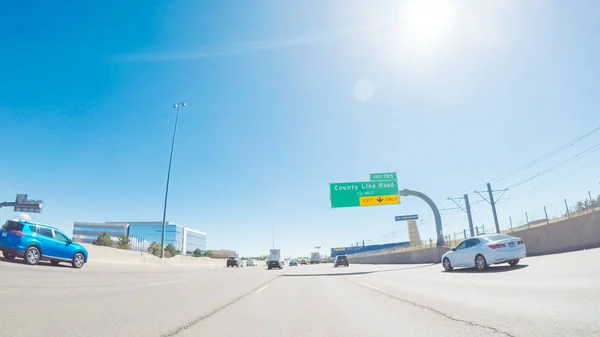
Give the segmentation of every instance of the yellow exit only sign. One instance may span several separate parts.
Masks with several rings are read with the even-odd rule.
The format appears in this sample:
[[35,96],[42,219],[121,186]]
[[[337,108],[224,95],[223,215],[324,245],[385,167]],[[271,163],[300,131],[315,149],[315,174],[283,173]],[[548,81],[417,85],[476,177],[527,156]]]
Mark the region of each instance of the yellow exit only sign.
[[375,196],[361,197],[359,198],[360,206],[372,206],[381,205],[394,204],[398,204],[400,203],[400,199],[399,195],[387,195],[383,196]]

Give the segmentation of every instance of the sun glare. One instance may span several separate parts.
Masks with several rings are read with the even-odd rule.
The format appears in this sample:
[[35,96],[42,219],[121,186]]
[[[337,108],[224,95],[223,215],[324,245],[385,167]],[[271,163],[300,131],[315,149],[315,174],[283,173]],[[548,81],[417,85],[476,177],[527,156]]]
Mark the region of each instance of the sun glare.
[[405,39],[418,47],[431,47],[443,41],[443,38],[451,31],[455,21],[455,9],[451,0],[414,0],[407,1],[405,5],[400,8],[399,16],[401,33]]

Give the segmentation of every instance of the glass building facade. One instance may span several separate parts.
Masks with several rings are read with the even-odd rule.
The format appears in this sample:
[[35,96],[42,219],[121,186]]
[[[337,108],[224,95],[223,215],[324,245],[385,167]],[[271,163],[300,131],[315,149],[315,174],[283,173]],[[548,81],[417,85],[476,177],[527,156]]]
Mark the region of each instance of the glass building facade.
[[[160,244],[162,240],[162,221],[149,221],[147,222],[113,222],[99,223],[75,222],[73,229],[73,238],[75,242],[92,243],[101,233],[106,232],[110,235],[114,242],[118,242],[118,237],[124,234],[128,236],[131,242],[131,249],[138,251],[146,251],[152,242],[156,242]],[[206,233],[172,223],[166,221],[165,246],[169,244],[173,244],[177,250],[186,255],[191,255],[195,249],[200,249],[204,251],[207,249],[207,237]]]
[[75,222],[73,228],[73,233],[72,237],[75,242],[88,243],[93,243],[97,238],[100,235],[104,232],[108,233],[111,238],[113,242],[117,242],[119,236],[127,233],[128,223],[97,223],[79,222]]
[[184,241],[185,249],[185,255],[190,255],[197,249],[204,251],[206,251],[207,235],[204,233],[186,228],[184,233],[185,237]]
[[[162,239],[162,222],[129,222],[128,236],[132,239],[132,249],[139,250],[144,250],[144,247],[149,245],[153,242],[161,243]],[[173,244],[178,251],[182,251],[183,247],[183,234],[184,228],[178,225],[166,222],[165,245]],[[141,243],[142,249],[136,249],[137,246],[136,243]]]

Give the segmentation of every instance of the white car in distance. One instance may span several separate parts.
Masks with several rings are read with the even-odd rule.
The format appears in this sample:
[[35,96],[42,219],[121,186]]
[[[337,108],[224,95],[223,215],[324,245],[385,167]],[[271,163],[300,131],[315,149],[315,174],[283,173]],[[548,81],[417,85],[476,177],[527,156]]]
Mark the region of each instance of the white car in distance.
[[255,260],[253,259],[248,259],[246,263],[247,266],[257,266],[257,264]]
[[504,263],[508,263],[511,267],[518,264],[520,260],[526,256],[526,247],[522,239],[504,234],[491,234],[478,236],[464,240],[456,247],[442,256],[442,265],[446,271],[451,271],[457,267],[476,268],[481,271],[486,270],[489,265]]

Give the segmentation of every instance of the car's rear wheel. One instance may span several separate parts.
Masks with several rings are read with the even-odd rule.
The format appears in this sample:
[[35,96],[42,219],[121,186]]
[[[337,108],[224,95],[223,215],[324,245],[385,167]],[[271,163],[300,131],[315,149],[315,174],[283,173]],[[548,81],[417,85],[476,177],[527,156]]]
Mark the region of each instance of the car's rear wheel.
[[446,256],[443,260],[443,266],[445,270],[445,271],[449,272],[453,270],[453,268],[450,261]]
[[55,260],[52,260],[50,261],[51,265],[56,266],[59,264],[59,261]]
[[35,265],[40,261],[41,255],[40,251],[37,247],[33,246],[31,246],[26,249],[25,254],[25,262],[31,265]]
[[486,260],[484,256],[480,254],[478,254],[475,258],[475,264],[476,268],[480,271],[483,271],[487,269],[488,267],[487,261]]
[[520,259],[515,259],[517,260],[513,260],[508,262],[510,266],[515,266],[519,263]]
[[72,260],[72,265],[73,267],[78,269],[82,267],[83,266],[85,262],[85,258],[83,254],[79,252],[75,254]]
[[3,252],[3,255],[6,260],[11,261],[15,259],[16,255],[8,252]]

